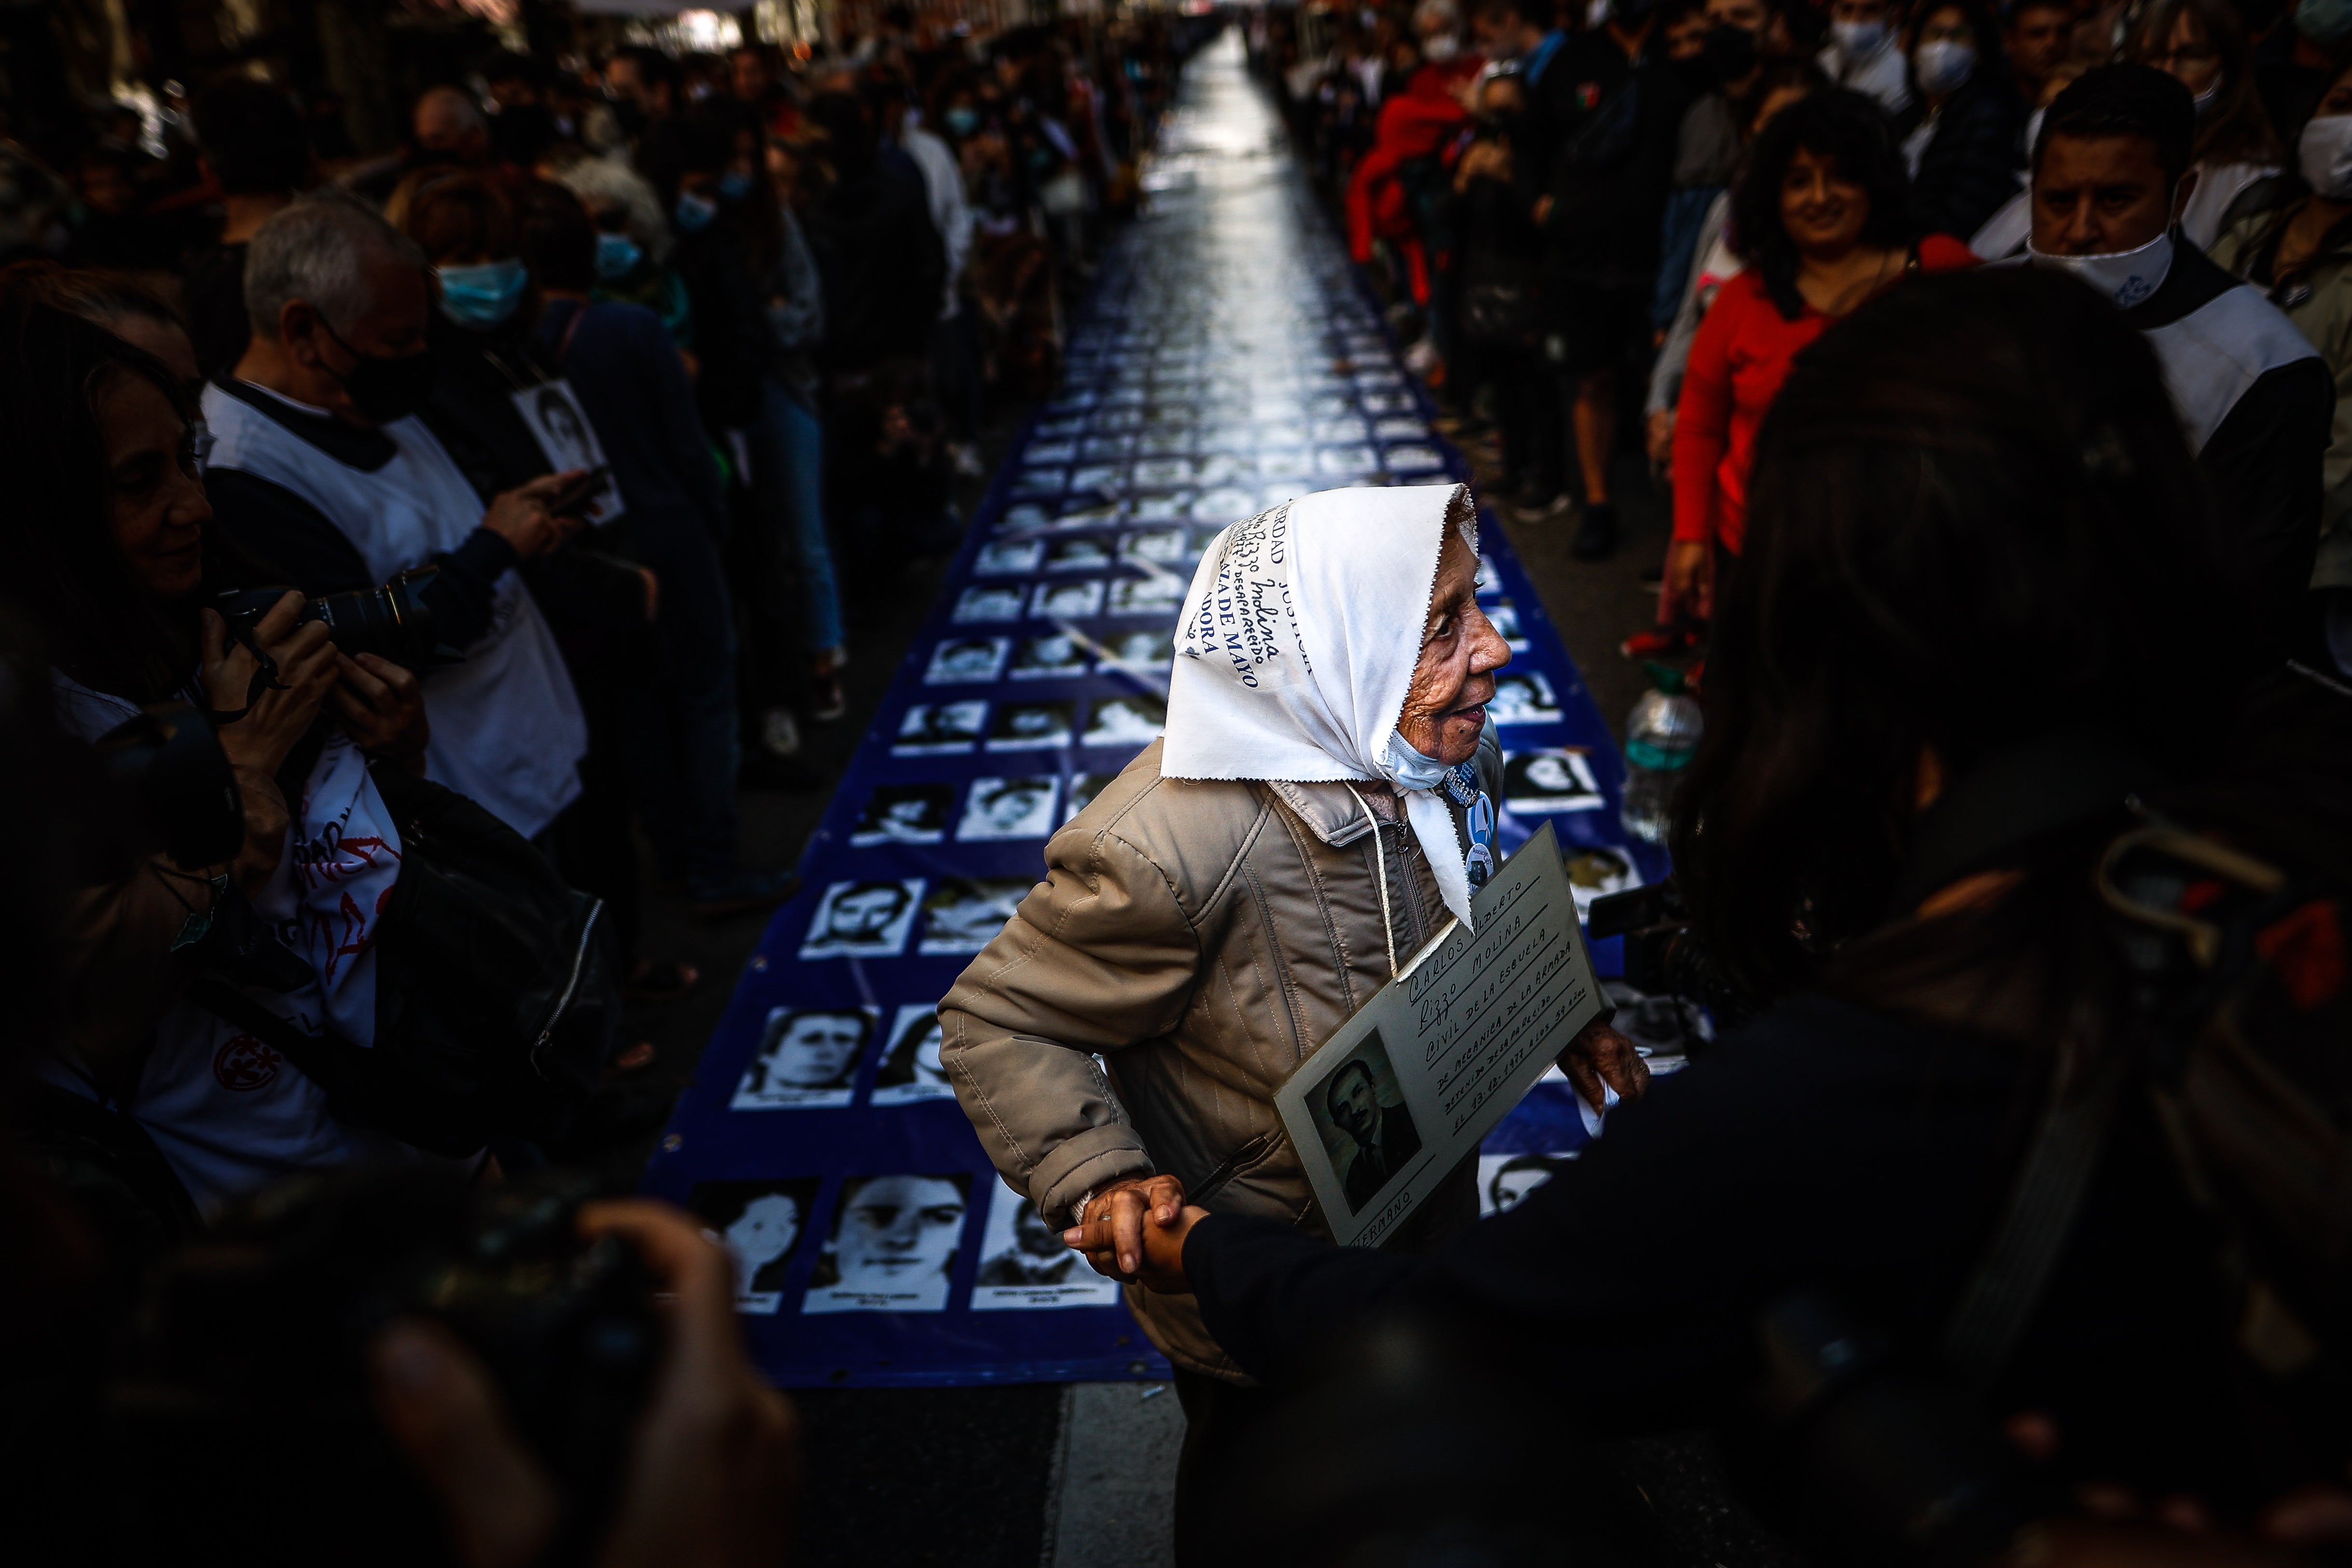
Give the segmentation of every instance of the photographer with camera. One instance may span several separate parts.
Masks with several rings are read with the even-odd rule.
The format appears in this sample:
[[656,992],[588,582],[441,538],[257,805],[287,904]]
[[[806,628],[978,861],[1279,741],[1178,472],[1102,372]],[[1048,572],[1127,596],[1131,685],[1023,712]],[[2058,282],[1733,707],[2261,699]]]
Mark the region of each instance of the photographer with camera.
[[378,215],[339,193],[305,196],[267,221],[251,240],[244,277],[254,337],[233,378],[215,382],[205,393],[204,412],[215,439],[206,480],[222,530],[236,544],[288,573],[311,596],[369,588],[428,563],[439,569],[420,593],[444,642],[464,656],[422,677],[433,723],[425,765],[429,778],[475,801],[528,838],[541,835],[582,793],[578,766],[587,749],[586,724],[557,644],[514,567],[545,554],[581,527],[578,514],[550,510],[583,475],[551,474],[497,495],[486,510],[462,471],[416,414],[432,389],[435,363],[426,348],[432,289],[423,253]]
[[[1322,1244],[1307,1226],[1193,1208],[1147,1233],[1146,1283],[1193,1294],[1210,1333],[1253,1375],[1279,1384],[1347,1321],[1382,1309],[1447,1312],[1550,1347],[1557,1408],[1590,1434],[1748,1415],[1773,1494],[1828,1498],[1846,1560],[1962,1563],[2000,1549],[2021,1523],[2094,1485],[2197,1501],[2204,1518],[2242,1528],[2294,1489],[2345,1482],[2352,1439],[2340,1384],[2341,1198],[2308,1192],[2343,1168],[2344,890],[2352,887],[2352,700],[2300,671],[2242,686],[2227,551],[2148,348],[2113,309],[2074,282],[2021,269],[1918,279],[1857,310],[1799,361],[1760,437],[1747,568],[1735,579],[1709,663],[1707,731],[1676,807],[1675,858],[1696,930],[1718,969],[1767,1009],[1748,1026],[1612,1117],[1607,1136],[1525,1201],[1423,1258]],[[1997,1422],[2023,1410],[2058,1437],[2016,1479]],[[1919,1496],[1905,1491],[1953,1432],[1983,1439]],[[1111,1245],[1099,1222],[1067,1233],[1081,1250]],[[1853,1521],[1892,1525],[1855,1548]]]

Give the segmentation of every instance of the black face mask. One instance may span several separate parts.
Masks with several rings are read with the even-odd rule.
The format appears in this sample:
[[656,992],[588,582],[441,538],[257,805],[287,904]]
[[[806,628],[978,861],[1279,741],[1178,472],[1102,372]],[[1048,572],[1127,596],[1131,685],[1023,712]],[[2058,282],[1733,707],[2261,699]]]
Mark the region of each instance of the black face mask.
[[339,377],[360,415],[378,427],[415,414],[428,400],[435,377],[435,362],[426,352],[398,357],[373,355],[355,350],[326,323],[322,315],[319,324],[355,362],[352,369]]
[[1759,58],[1759,39],[1753,30],[1725,23],[1714,28],[1706,35],[1703,58],[1707,69],[1718,85],[1727,85],[1746,77],[1757,68]]

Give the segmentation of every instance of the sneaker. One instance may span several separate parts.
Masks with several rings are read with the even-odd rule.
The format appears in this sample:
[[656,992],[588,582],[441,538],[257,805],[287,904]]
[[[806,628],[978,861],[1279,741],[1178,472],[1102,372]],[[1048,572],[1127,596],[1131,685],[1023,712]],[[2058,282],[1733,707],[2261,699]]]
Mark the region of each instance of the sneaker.
[[797,717],[790,708],[775,707],[766,710],[761,718],[760,741],[762,751],[777,758],[797,757],[801,750],[802,739]]
[[1556,517],[1568,510],[1572,505],[1572,499],[1568,492],[1562,491],[1546,498],[1538,499],[1539,491],[1532,489],[1521,492],[1513,504],[1515,513],[1521,521],[1542,521]]
[[772,908],[793,896],[803,884],[797,873],[790,870],[741,868],[722,878],[692,879],[688,887],[689,910],[697,919],[713,920]]
[[847,666],[849,656],[845,646],[819,652],[814,658],[810,690],[809,717],[814,723],[837,722],[846,713],[846,696],[839,673]]
[[1596,562],[1605,560],[1614,553],[1618,542],[1618,521],[1616,508],[1605,502],[1587,505],[1570,544],[1571,554],[1579,561]]

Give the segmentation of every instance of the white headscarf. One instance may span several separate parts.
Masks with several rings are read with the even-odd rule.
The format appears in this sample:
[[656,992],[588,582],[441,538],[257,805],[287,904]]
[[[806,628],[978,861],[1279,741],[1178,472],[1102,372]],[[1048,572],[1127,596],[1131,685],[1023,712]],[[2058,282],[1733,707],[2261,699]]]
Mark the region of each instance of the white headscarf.
[[1209,546],[1192,581],[1177,631],[1161,773],[1181,779],[1305,782],[1384,780],[1397,788],[1448,910],[1470,924],[1470,887],[1452,815],[1439,788],[1449,769],[1406,744],[1396,727],[1417,662],[1448,521],[1476,551],[1476,517],[1465,485],[1356,489],[1306,495],[1226,528]]

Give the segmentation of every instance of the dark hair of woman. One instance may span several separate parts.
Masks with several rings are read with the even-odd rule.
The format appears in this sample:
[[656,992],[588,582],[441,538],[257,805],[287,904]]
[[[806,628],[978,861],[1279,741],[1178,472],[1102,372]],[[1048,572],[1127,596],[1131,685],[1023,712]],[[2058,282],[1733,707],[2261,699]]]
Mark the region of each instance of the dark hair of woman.
[[2197,163],[2275,163],[2285,155],[2259,92],[2252,51],[2237,7],[2228,0],[2153,0],[2135,21],[2124,42],[2123,59],[2153,65],[2170,53],[2176,22],[2184,12],[2194,18],[2207,46],[2219,56],[2221,72],[2212,106],[2200,115],[2192,158]]
[[1801,257],[1780,216],[1783,184],[1800,150],[1833,163],[1842,176],[1861,186],[1870,205],[1859,242],[1897,250],[1916,238],[1910,217],[1907,170],[1886,118],[1872,100],[1848,89],[1830,89],[1812,93],[1782,110],[1759,132],[1733,186],[1730,219],[1735,246],[1743,261],[1756,269],[1767,293],[1787,320],[1797,320],[1806,308],[1797,285]]
[[187,319],[173,303],[138,274],[121,271],[68,268],[50,260],[16,262],[0,273],[0,291],[24,287],[46,302],[95,322],[119,317],[139,318],[187,331]]
[[[184,421],[196,416],[187,393],[160,362],[110,332],[39,300],[34,288],[0,288],[0,470],[9,474],[10,496],[5,513],[9,583],[20,612],[37,627],[49,659],[69,678],[91,689],[144,702],[166,699],[187,683],[197,659],[197,602],[165,605],[150,595],[120,552],[111,525],[114,480],[109,468],[101,405],[122,377],[145,377],[160,389]],[[252,568],[205,531],[205,580],[251,579]],[[181,461],[194,462],[192,440]]]
[[[2294,769],[2249,770],[2231,728],[2242,704],[2247,635],[2227,553],[2149,348],[2120,317],[2078,283],[2022,268],[1915,278],[1856,311],[1801,356],[1760,431],[1750,493],[1749,544],[1719,612],[1706,681],[1706,728],[1675,809],[1673,847],[1682,886],[1709,956],[1737,987],[1759,1002],[1822,979],[1843,949],[1908,910],[1891,908],[1926,803],[1985,761],[2034,743],[2094,736],[2190,789],[2219,763],[2285,781]],[[1977,931],[1980,942],[2059,977],[2112,970],[2111,947],[2091,916],[2086,858],[2123,826],[2119,812],[2075,821],[2022,847],[2009,863],[2026,876]],[[2304,723],[2275,738],[2300,743],[2315,732]],[[1929,943],[1959,962],[1963,943]]]
[[598,233],[583,205],[568,188],[549,183],[534,182],[517,200],[517,218],[522,255],[541,287],[571,293],[589,293],[596,282],[593,265]]

